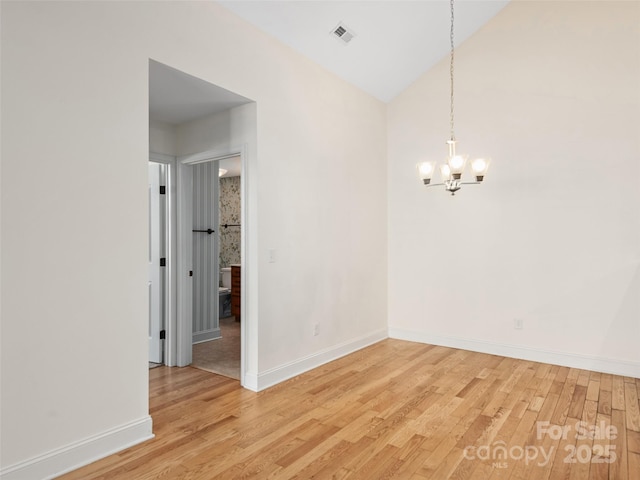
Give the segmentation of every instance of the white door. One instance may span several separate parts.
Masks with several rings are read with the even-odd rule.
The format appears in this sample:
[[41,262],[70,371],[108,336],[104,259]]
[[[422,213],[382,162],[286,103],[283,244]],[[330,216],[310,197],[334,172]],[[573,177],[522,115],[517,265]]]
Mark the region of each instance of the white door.
[[160,267],[161,249],[162,223],[160,203],[160,178],[161,164],[149,162],[149,228],[148,285],[149,307],[149,362],[162,363],[162,354],[160,334],[162,324],[161,265]]

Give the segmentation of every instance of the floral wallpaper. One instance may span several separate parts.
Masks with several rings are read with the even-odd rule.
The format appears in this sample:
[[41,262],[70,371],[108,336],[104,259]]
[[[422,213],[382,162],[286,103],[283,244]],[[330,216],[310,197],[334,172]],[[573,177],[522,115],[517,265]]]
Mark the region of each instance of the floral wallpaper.
[[220,178],[220,268],[227,267],[232,264],[241,264],[241,258],[240,247],[241,241],[241,227],[230,227],[226,228],[222,225],[229,224],[241,224],[241,201],[240,176],[235,177],[226,177]]

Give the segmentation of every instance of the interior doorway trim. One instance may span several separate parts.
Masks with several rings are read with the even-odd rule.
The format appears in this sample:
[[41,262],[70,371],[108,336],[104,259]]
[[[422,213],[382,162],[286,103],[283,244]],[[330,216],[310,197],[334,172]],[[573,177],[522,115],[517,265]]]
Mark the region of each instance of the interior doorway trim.
[[177,366],[176,339],[176,327],[177,309],[175,292],[177,288],[177,282],[175,260],[177,256],[176,241],[176,227],[177,223],[176,210],[176,190],[175,186],[176,170],[176,156],[153,152],[149,152],[149,161],[167,165],[165,192],[166,197],[165,232],[166,264],[162,271],[165,276],[165,288],[163,299],[165,315],[164,326],[166,333],[164,344],[164,365]]
[[[177,248],[176,265],[177,270],[176,297],[177,308],[176,313],[175,335],[176,349],[176,366],[185,366],[191,363],[192,349],[192,320],[190,308],[191,302],[190,294],[192,278],[188,274],[192,267],[190,260],[190,246],[191,238],[188,233],[193,226],[183,224],[189,216],[181,210],[188,204],[186,196],[191,194],[184,185],[185,169],[200,163],[223,160],[228,158],[240,156],[241,164],[241,258],[243,267],[247,265],[246,259],[247,205],[246,198],[247,154],[247,144],[229,148],[209,150],[189,155],[180,156],[176,157],[177,219],[176,227],[177,232],[176,241]],[[246,360],[249,329],[247,325],[249,315],[243,315],[241,323],[240,384],[245,387]],[[246,313],[246,268],[241,268],[241,311]]]

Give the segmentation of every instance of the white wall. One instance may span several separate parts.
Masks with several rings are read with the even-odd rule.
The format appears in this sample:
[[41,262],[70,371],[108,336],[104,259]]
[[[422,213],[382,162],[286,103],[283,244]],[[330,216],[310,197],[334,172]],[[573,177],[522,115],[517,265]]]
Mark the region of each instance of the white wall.
[[[248,300],[259,343],[253,346],[256,385],[260,387],[305,367],[386,333],[386,237],[385,106],[255,30],[213,2],[2,2],[2,440],[2,470],[6,478],[41,478],[147,437],[148,433],[146,254],[147,244],[148,62],[151,58],[257,101],[256,145],[250,167],[250,222],[255,228],[250,255],[256,264],[247,286],[255,295]],[[268,263],[270,248],[277,251],[277,263]],[[312,323],[320,323],[320,336],[312,337]]]
[[[444,160],[449,130],[448,57],[389,104],[388,126],[389,178],[389,324],[391,336],[600,370],[640,376],[640,135],[640,4],[636,2],[512,2],[483,28],[456,50],[456,131],[459,152],[494,157],[484,185],[465,187],[453,198],[437,187],[423,188],[415,173],[415,164],[427,158]],[[513,329],[516,317],[525,321],[523,330]]]
[[255,103],[251,102],[228,110],[176,126],[176,147],[180,155],[189,155],[211,150],[220,151],[231,150],[245,145],[253,151],[256,147],[256,124],[257,112]]
[[178,155],[176,126],[157,120],[149,120],[149,148],[150,152],[159,153],[174,156]]

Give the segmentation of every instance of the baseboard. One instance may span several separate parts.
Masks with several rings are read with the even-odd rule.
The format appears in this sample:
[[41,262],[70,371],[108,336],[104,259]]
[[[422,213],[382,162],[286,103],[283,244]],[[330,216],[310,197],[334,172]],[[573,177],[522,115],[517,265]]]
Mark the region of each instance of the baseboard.
[[219,327],[214,329],[196,333],[193,334],[192,343],[193,344],[203,343],[209,341],[217,339],[221,337],[221,331]]
[[[386,328],[359,338],[339,344],[287,364],[270,369],[260,373],[254,378],[249,378],[245,374],[245,387],[257,391],[263,390],[293,377],[301,374],[356,351],[383,340],[388,337]],[[249,384],[255,388],[251,388]]]
[[252,391],[257,392],[258,392],[258,376],[256,373],[252,372],[246,372],[244,376],[244,381],[242,384],[243,387]]
[[640,363],[600,357],[530,348],[521,346],[491,342],[479,340],[445,336],[394,328],[389,328],[389,337],[391,338],[443,346],[520,359],[612,374],[640,378]]
[[0,480],[48,480],[56,477],[147,440],[153,438],[151,417],[148,416],[134,422],[115,428],[25,461],[0,470]]

